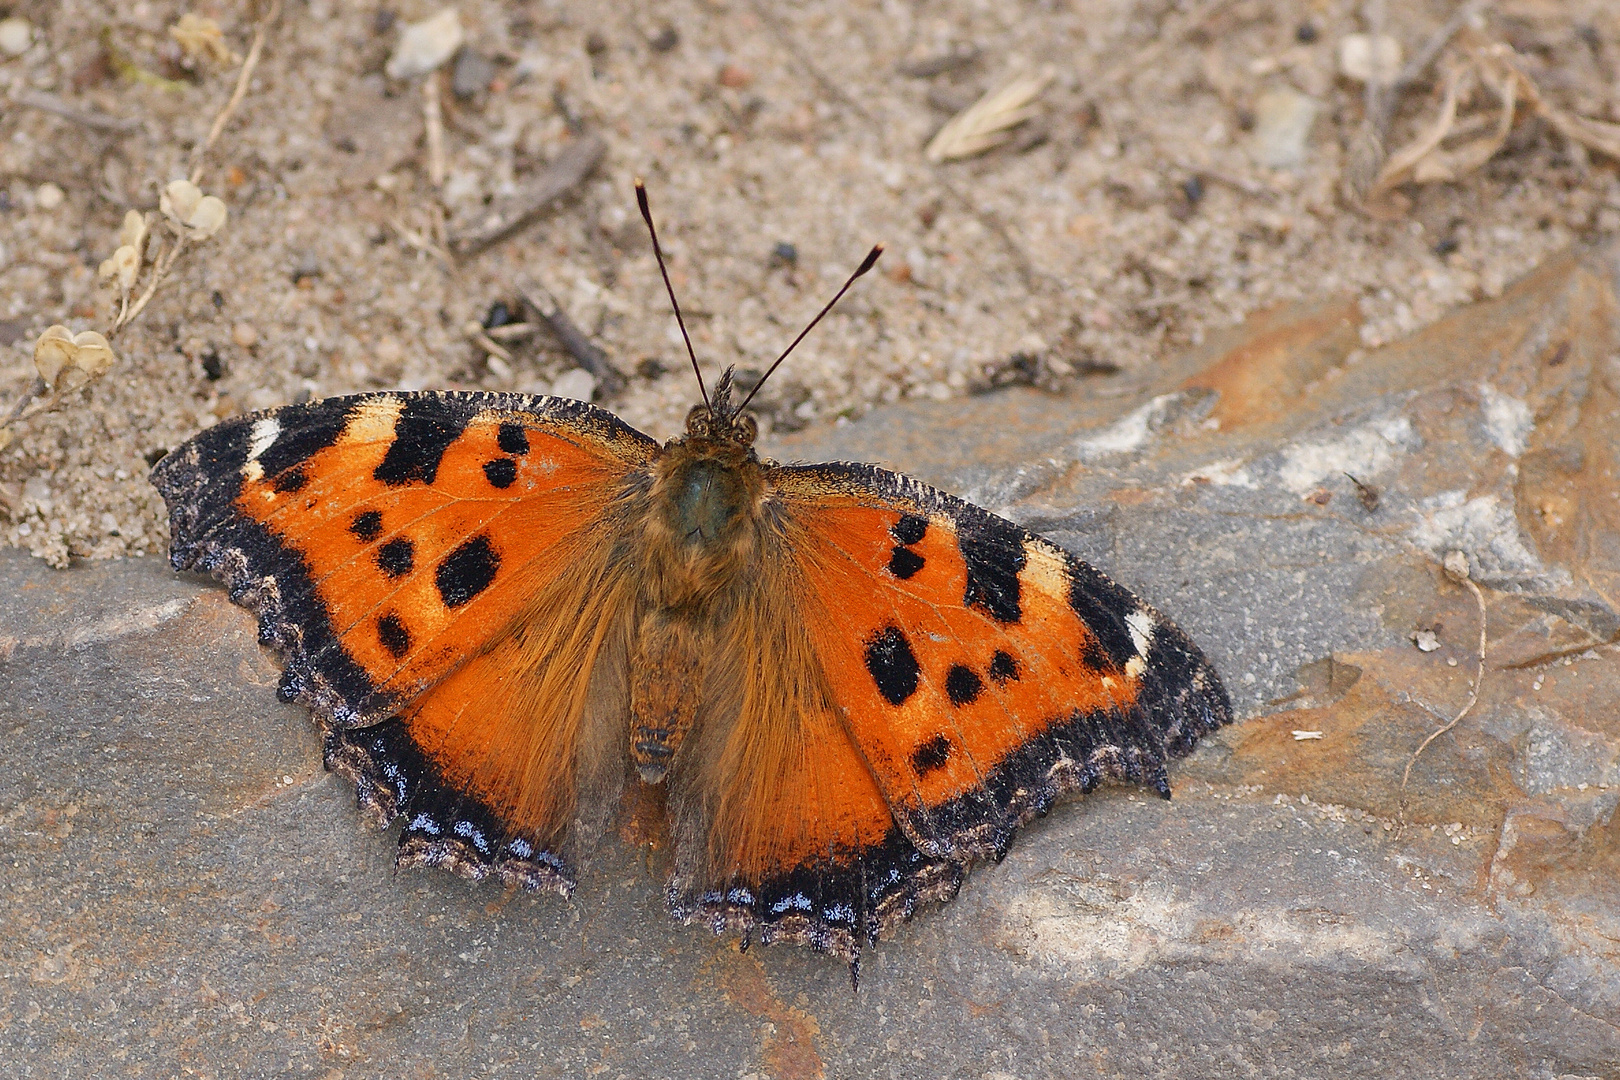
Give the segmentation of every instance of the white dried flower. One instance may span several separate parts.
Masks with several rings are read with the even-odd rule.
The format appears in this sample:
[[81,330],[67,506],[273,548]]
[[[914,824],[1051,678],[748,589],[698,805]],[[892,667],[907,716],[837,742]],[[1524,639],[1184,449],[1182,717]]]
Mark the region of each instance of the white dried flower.
[[127,211],[120,231],[119,242],[120,246],[128,246],[134,248],[138,252],[142,251],[148,234],[148,228],[145,216],[142,212],[132,209]]
[[37,340],[34,351],[34,362],[39,375],[53,393],[62,393],[82,386],[106,373],[116,361],[116,357],[106,337],[94,331],[86,331],[75,335],[64,325],[52,325]]
[[160,199],[160,209],[178,232],[197,240],[206,240],[223,226],[228,215],[224,202],[215,196],[202,194],[195,184],[183,179],[174,181],[167,185]]
[[132,289],[139,272],[141,261],[138,251],[135,247],[126,244],[119,246],[111,257],[100,264],[99,273],[102,278],[116,277],[121,290],[127,292]]

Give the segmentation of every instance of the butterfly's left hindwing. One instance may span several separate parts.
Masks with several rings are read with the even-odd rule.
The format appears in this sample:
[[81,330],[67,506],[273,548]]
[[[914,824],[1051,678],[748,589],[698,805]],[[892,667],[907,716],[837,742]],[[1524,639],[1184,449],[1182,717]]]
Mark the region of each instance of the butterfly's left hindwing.
[[[385,818],[406,814],[402,861],[444,863],[477,877],[492,871],[527,883],[567,887],[558,854],[578,783],[600,779],[601,718],[583,707],[594,671],[622,663],[624,627],[611,608],[626,589],[612,568],[638,475],[657,445],[610,415],[579,402],[516,395],[419,393],[365,395],[290,406],[221,423],[170,454],[153,470],[153,481],[170,505],[173,565],[211,572],[227,582],[233,599],[259,612],[261,639],[287,658],[280,695],[311,706],[327,731],[327,761],[356,777],[362,800]],[[490,769],[489,763],[531,749],[541,736],[547,744],[526,770]],[[543,684],[557,694],[538,702],[524,688]]]

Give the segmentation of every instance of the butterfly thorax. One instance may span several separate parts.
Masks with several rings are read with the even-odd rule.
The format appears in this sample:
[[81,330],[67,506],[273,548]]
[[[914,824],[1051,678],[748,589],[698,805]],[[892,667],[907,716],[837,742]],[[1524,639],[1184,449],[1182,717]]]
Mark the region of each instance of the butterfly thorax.
[[647,517],[639,618],[632,667],[632,755],[644,781],[659,783],[697,716],[706,657],[712,654],[716,632],[735,614],[742,587],[757,576],[753,566],[759,555],[767,489],[764,467],[752,448],[756,428],[751,418],[712,412],[701,406],[688,417],[688,433],[665,444],[652,465],[651,512]]

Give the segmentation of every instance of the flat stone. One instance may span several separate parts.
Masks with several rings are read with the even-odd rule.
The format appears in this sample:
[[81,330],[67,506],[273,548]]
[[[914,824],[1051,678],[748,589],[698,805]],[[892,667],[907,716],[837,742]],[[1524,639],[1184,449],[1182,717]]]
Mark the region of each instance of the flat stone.
[[[841,963],[794,948],[753,948],[673,924],[664,912],[657,860],[614,843],[585,866],[572,901],[507,893],[431,871],[395,872],[392,839],[363,827],[351,786],[321,771],[318,741],[303,711],[275,702],[276,664],[257,644],[253,619],[214,586],[145,559],[52,571],[18,553],[0,553],[0,709],[9,765],[1,774],[0,1058],[41,1075],[449,1075],[768,1076],[1331,1075],[1335,1077],[1611,1076],[1620,1057],[1620,839],[1612,815],[1620,794],[1620,636],[1619,351],[1620,274],[1614,252],[1561,256],[1506,292],[1383,350],[1358,349],[1355,305],[1335,300],[1266,312],[1150,379],[1059,397],[1024,391],[882,408],[856,424],[805,430],[766,448],[778,457],[875,459],[956,489],[1047,533],[1151,600],[1203,645],[1230,688],[1241,719],[1172,770],[1175,800],[1108,788],[1030,825],[1001,864],[976,867],[956,899],[866,951],[858,993]],[[1463,551],[1489,617],[1479,701],[1412,764],[1414,751],[1468,703],[1478,660],[1479,606],[1440,564]]]

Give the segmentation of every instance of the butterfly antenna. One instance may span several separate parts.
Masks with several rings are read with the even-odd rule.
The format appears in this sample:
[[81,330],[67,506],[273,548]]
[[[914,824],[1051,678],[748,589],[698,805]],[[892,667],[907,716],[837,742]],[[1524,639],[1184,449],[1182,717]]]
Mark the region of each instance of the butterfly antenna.
[[740,405],[734,411],[733,415],[740,414],[768,379],[794,349],[836,304],[853,284],[856,280],[871,270],[883,252],[883,244],[876,244],[871,250],[856,270],[849,277],[835,295],[810,322],[767,370]]
[[637,177],[634,182],[639,210],[648,228],[657,262],[677,320],[705,405],[712,417],[713,410],[695,354],[667,270],[650,211],[648,198],[643,181]]

